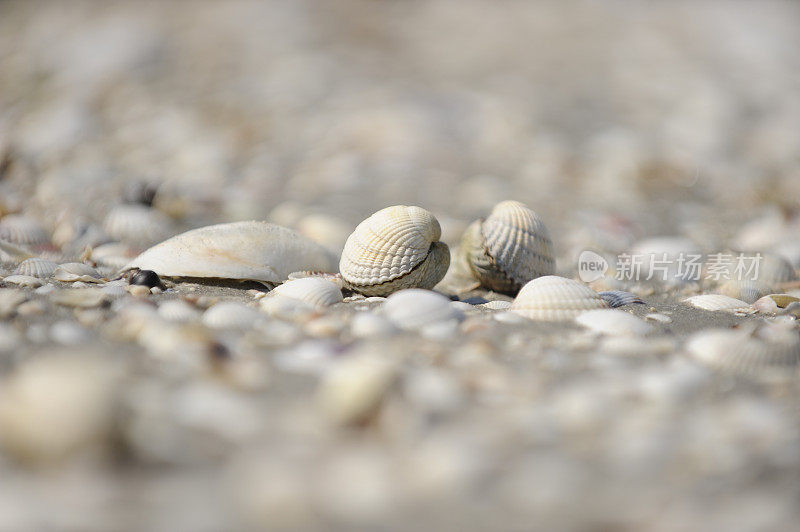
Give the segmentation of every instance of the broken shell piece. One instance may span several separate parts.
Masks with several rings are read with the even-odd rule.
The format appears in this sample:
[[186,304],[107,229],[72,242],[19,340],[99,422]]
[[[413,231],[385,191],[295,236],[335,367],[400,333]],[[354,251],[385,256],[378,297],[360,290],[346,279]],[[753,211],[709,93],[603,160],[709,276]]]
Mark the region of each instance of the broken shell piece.
[[459,309],[453,307],[449,298],[432,291],[420,289],[407,289],[395,293],[388,297],[381,308],[383,315],[394,325],[405,330],[417,330],[439,322],[462,319],[463,315]]
[[433,215],[420,207],[399,205],[380,210],[359,224],[346,241],[339,266],[341,274],[347,288],[367,296],[385,296],[402,289],[411,288],[432,289],[444,276],[450,263],[450,253],[447,245],[439,241],[441,230],[439,223]]
[[55,262],[40,258],[32,258],[22,261],[16,269],[14,274],[21,275],[25,275],[45,279],[50,277],[58,266]]
[[335,271],[335,262],[330,253],[321,246],[287,228],[265,222],[252,221],[221,224],[199,228],[175,236],[145,251],[123,269],[128,270],[136,268],[155,271],[161,277],[186,278],[248,280],[278,284],[286,279],[291,272],[307,270],[314,271]]
[[705,294],[688,298],[683,301],[697,308],[710,311],[721,311],[745,314],[754,312],[753,308],[746,302],[728,296],[717,294]]
[[653,327],[641,319],[624,311],[613,309],[598,309],[585,312],[576,317],[575,321],[579,324],[595,332],[611,335],[621,335],[640,336],[645,335],[653,331]]
[[800,298],[786,294],[769,294],[759,299],[753,304],[753,308],[759,312],[765,314],[769,314],[776,315],[785,313],[786,307],[793,303],[800,301]]
[[535,278],[552,274],[555,268],[552,243],[548,229],[536,213],[518,201],[503,201],[495,206],[487,219],[476,221],[468,227],[460,243],[460,253],[465,256],[471,271],[485,288],[514,296],[525,283]]
[[99,272],[90,266],[82,263],[73,262],[59,265],[55,270],[53,274],[53,278],[62,282],[71,282],[102,283],[103,281]]
[[608,304],[594,291],[587,286],[571,279],[555,276],[543,276],[528,282],[520,291],[511,306],[510,311],[533,320],[552,321],[560,321],[573,319],[584,311],[602,308],[608,308]]

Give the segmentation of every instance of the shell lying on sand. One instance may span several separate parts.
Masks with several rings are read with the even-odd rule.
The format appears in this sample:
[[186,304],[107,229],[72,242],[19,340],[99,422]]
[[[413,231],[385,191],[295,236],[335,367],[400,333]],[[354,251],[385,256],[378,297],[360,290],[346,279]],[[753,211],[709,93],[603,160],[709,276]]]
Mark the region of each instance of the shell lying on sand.
[[593,290],[587,286],[574,280],[556,276],[544,276],[530,281],[522,288],[512,304],[510,311],[534,320],[551,321],[560,321],[573,319],[584,311],[603,308],[608,308],[608,304]]
[[287,228],[266,222],[251,221],[213,225],[192,230],[175,236],[145,251],[125,267],[123,271],[137,268],[155,271],[160,277],[213,279],[248,280],[272,283],[279,283],[285,280],[291,272],[306,270],[331,272],[335,270],[335,259],[321,246]]
[[574,319],[577,323],[586,327],[595,332],[611,335],[629,335],[636,336],[648,334],[653,331],[653,327],[640,318],[621,310],[611,309],[597,309],[584,312]]
[[704,294],[687,298],[684,302],[701,309],[711,311],[721,311],[737,313],[752,313],[753,309],[748,303],[728,296],[717,294]]
[[386,208],[375,213],[358,225],[345,244],[339,267],[345,287],[368,296],[384,296],[405,288],[432,288],[444,277],[450,262],[450,254],[447,245],[439,241],[441,230],[439,223],[433,215],[420,207],[399,205]]
[[465,258],[474,276],[488,289],[512,295],[516,294],[525,283],[535,278],[553,273],[555,266],[552,242],[547,227],[536,213],[518,201],[504,201],[495,206],[488,218],[475,221],[468,227],[461,240],[459,251]]

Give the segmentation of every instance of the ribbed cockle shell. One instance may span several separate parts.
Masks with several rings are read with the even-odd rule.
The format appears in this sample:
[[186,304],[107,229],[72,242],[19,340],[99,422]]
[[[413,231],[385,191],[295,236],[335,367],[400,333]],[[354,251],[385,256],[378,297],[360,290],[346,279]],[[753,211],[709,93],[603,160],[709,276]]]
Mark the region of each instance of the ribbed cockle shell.
[[399,205],[382,209],[360,223],[346,241],[340,263],[340,271],[346,287],[367,296],[384,296],[405,288],[433,288],[444,276],[451,261],[448,246],[440,241],[441,231],[439,223],[431,213],[419,207]]
[[556,276],[543,276],[528,282],[520,291],[511,306],[510,311],[534,320],[551,321],[561,321],[573,319],[585,311],[602,308],[608,308],[608,304],[593,290],[587,286],[574,280]]
[[467,228],[460,245],[460,253],[464,254],[473,273],[483,286],[491,290],[513,295],[517,293],[524,284],[531,280],[554,272],[555,265],[552,242],[547,227],[536,213],[518,201],[503,201],[495,206],[488,218],[474,222]]

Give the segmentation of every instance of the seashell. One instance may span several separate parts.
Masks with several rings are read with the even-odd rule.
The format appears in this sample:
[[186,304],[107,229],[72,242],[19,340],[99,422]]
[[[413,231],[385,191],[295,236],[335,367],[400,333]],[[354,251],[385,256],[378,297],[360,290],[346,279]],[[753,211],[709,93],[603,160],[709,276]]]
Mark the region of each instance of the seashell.
[[684,302],[701,309],[711,311],[723,311],[737,313],[753,313],[752,307],[744,301],[727,296],[718,294],[705,294],[687,298]]
[[91,261],[101,266],[105,266],[117,270],[121,269],[133,259],[136,257],[136,253],[132,253],[131,247],[125,244],[118,242],[111,242],[92,248],[89,254]]
[[491,310],[495,310],[504,311],[509,310],[512,304],[511,302],[500,300],[491,301],[478,305],[479,307]]
[[56,263],[45,259],[37,258],[24,259],[15,270],[15,274],[24,275],[45,279],[50,277],[58,266]]
[[614,290],[610,291],[605,291],[599,292],[599,296],[612,308],[616,308],[631,304],[644,304],[645,302],[638,296],[629,292],[618,290]]
[[73,262],[59,265],[55,270],[53,274],[53,278],[62,282],[71,282],[102,283],[103,281],[99,272],[90,266],[82,263]]
[[113,207],[106,216],[103,225],[106,232],[112,239],[121,241],[135,246],[144,247],[152,245],[168,237],[172,231],[171,223],[168,217],[161,212],[142,204],[121,204]]
[[193,306],[187,302],[179,299],[165,301],[158,306],[158,315],[164,319],[172,322],[181,323],[186,323],[195,321],[199,319],[201,315],[199,311]]
[[753,304],[753,308],[757,311],[764,314],[771,314],[775,315],[784,313],[787,306],[793,303],[800,301],[800,298],[786,294],[770,294],[761,298],[754,303]]
[[555,267],[555,261],[553,257],[553,246],[548,229],[536,213],[518,201],[503,201],[495,206],[488,218],[476,221],[468,227],[461,240],[459,252],[465,257],[472,272],[484,287],[499,292],[515,295],[525,283],[535,278],[553,274]]
[[672,318],[666,314],[658,313],[650,313],[645,316],[645,320],[666,324],[672,323]]
[[90,288],[88,289],[66,289],[55,291],[50,297],[51,301],[56,304],[70,307],[85,308],[90,308],[99,306],[107,302],[108,296],[102,289],[96,288]]
[[751,325],[740,329],[713,329],[700,331],[689,338],[685,347],[686,352],[698,361],[717,369],[739,374],[764,375],[774,374],[781,375],[792,375],[800,364],[800,338],[795,330],[787,329],[780,329],[773,326],[765,326],[759,327]]
[[13,275],[5,277],[1,281],[7,285],[13,285],[21,287],[30,288],[36,288],[41,286],[45,283],[40,279],[32,276],[26,275]]
[[588,310],[603,308],[608,308],[608,304],[597,293],[587,286],[574,280],[556,276],[543,276],[528,282],[520,291],[511,306],[510,311],[533,320],[552,321],[560,321],[573,319],[581,313]]
[[390,335],[398,331],[396,328],[389,320],[382,316],[369,312],[357,312],[353,318],[350,325],[350,331],[353,337],[358,338],[381,337]]
[[252,221],[221,224],[199,228],[175,236],[145,251],[123,269],[129,270],[134,268],[152,270],[162,277],[246,280],[274,283],[279,283],[287,279],[289,273],[303,270],[320,271],[335,271],[335,260],[324,248],[287,228],[265,222]]
[[291,280],[284,283],[272,290],[273,297],[277,296],[297,300],[307,304],[312,307],[317,308],[325,307],[342,302],[343,297],[341,291],[337,285],[323,278],[317,277],[308,277],[300,279]]
[[355,356],[343,359],[333,366],[324,376],[317,392],[318,402],[325,413],[335,424],[346,425],[361,424],[369,421],[379,408],[395,379],[397,369],[389,362],[379,357]]
[[34,246],[46,244],[50,241],[48,235],[44,228],[34,219],[21,215],[11,214],[0,219],[0,240],[4,240],[13,244]]
[[129,283],[131,285],[139,285],[149,288],[163,288],[161,281],[157,274],[151,270],[138,270],[130,276]]
[[0,289],[0,319],[5,319],[11,316],[19,305],[26,301],[27,297],[24,291],[16,289]]
[[585,312],[576,317],[575,321],[579,324],[592,330],[599,333],[611,335],[627,335],[638,336],[645,335],[653,331],[653,327],[641,319],[624,311],[612,309],[597,309]]
[[360,223],[346,241],[339,266],[345,287],[367,296],[384,296],[405,288],[433,288],[444,276],[450,263],[450,253],[447,245],[439,241],[441,230],[439,223],[431,213],[419,207],[399,205],[382,209]]
[[381,308],[383,314],[393,325],[405,330],[417,330],[438,322],[449,321],[459,321],[463,316],[462,312],[451,305],[450,299],[433,291],[421,289],[406,289],[397,292],[388,297]]
[[222,302],[214,304],[203,313],[202,320],[203,324],[209,327],[223,329],[235,329],[242,330],[250,328],[262,317],[258,311],[241,303],[235,302]]
[[276,296],[269,296],[261,299],[259,305],[261,311],[273,317],[290,320],[310,318],[310,316],[318,314],[314,307],[300,300],[286,297]]
[[741,300],[751,304],[760,298],[772,292],[770,286],[760,281],[746,280],[729,280],[721,285],[718,290],[720,294]]

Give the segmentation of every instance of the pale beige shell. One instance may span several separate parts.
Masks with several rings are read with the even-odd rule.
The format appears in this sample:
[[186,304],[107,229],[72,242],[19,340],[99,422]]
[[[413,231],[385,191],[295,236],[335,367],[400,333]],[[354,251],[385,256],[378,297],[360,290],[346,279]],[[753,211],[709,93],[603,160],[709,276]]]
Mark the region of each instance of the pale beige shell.
[[214,225],[192,230],[175,236],[145,251],[123,269],[128,270],[136,268],[155,271],[161,277],[248,280],[276,283],[286,280],[290,273],[303,270],[322,271],[334,271],[335,262],[329,252],[319,245],[287,228],[266,222],[249,221]]
[[711,311],[721,311],[737,313],[749,313],[753,311],[748,303],[731,297],[719,294],[705,294],[687,298],[684,302],[701,309]]
[[556,276],[544,276],[533,280],[524,285],[511,305],[510,311],[533,320],[552,321],[560,321],[573,319],[584,311],[603,308],[608,308],[608,304],[593,290],[587,286],[574,280]]
[[721,294],[744,301],[751,304],[760,298],[773,292],[770,286],[762,282],[750,280],[740,280],[732,279],[722,284],[717,291]]
[[206,310],[202,316],[202,320],[203,324],[209,327],[221,329],[232,329],[243,330],[251,327],[260,319],[260,313],[255,309],[241,303],[233,301],[224,301],[213,305]]
[[447,245],[439,241],[441,230],[439,223],[433,215],[420,207],[399,205],[382,209],[360,223],[346,241],[339,266],[341,274],[347,288],[368,296],[383,296],[405,288],[433,288],[444,276],[450,263],[450,254]]
[[31,276],[39,278],[50,278],[58,266],[55,262],[40,258],[31,258],[23,261],[19,264],[15,271],[15,274]]
[[459,252],[465,256],[473,275],[489,290],[515,295],[525,283],[535,278],[552,274],[555,268],[553,245],[547,227],[536,213],[518,201],[505,201],[496,205],[487,219],[474,222],[469,226],[461,240]]
[[653,331],[653,327],[640,318],[622,310],[612,309],[597,309],[584,312],[574,319],[577,323],[597,333],[612,335],[627,335],[636,336],[645,335]]
[[406,330],[417,330],[436,323],[453,320],[457,321],[463,318],[462,312],[457,308],[451,305],[450,299],[434,291],[419,289],[407,289],[395,293],[388,297],[381,308],[382,314],[396,327]]
[[67,263],[59,265],[54,271],[53,278],[59,281],[66,282],[76,282],[78,281],[94,283],[99,283],[103,282],[100,273],[92,267],[82,263]]
[[283,297],[297,300],[316,308],[326,307],[342,301],[343,297],[340,289],[337,285],[330,281],[320,277],[307,277],[288,281],[275,288],[271,293],[274,296]]

